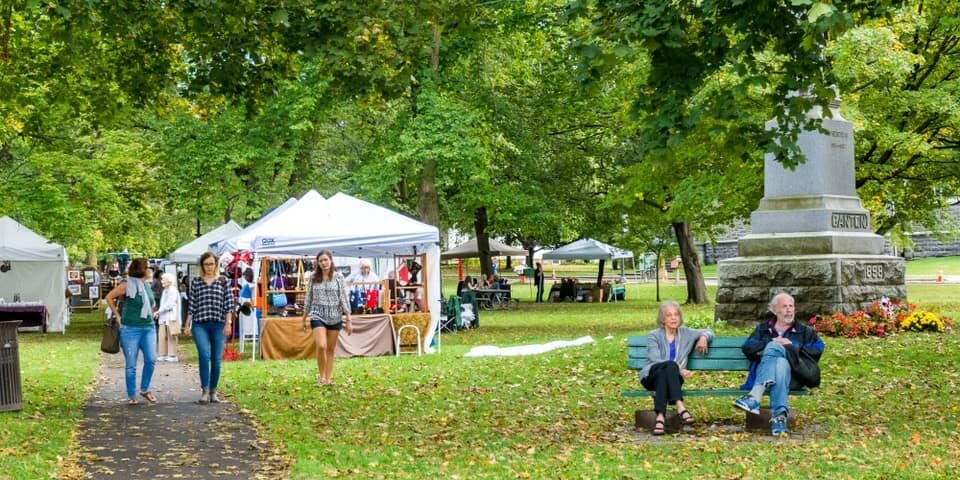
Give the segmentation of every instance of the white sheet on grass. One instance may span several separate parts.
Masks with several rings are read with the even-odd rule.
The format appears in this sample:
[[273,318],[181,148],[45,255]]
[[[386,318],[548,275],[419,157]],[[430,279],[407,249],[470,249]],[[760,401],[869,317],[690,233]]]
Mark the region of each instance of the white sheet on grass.
[[545,344],[523,345],[508,347],[500,347],[489,345],[484,345],[475,347],[465,354],[466,357],[496,356],[510,356],[531,355],[543,353],[560,348],[594,343],[594,339],[590,336],[585,336],[572,340],[563,340],[553,341]]

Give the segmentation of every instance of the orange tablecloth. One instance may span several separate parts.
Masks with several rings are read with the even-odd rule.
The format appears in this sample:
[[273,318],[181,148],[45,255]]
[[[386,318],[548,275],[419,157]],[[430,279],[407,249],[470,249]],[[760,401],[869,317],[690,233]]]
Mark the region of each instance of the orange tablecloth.
[[[353,334],[348,336],[344,330],[339,334],[335,356],[340,357],[390,355],[394,354],[395,335],[390,315],[352,315]],[[298,358],[302,359],[315,358],[315,346],[311,330],[303,331],[301,317],[266,317],[261,333],[261,351],[264,359],[275,359]]]
[[[404,325],[415,325],[420,329],[421,341],[425,341],[431,320],[431,316],[429,312],[421,312],[419,313],[398,313],[393,315],[393,319],[394,331],[399,331],[400,327]],[[408,329],[402,332],[401,341],[401,345],[416,345],[416,335],[412,330]],[[425,344],[420,346],[425,349]],[[408,351],[406,348],[404,352]]]

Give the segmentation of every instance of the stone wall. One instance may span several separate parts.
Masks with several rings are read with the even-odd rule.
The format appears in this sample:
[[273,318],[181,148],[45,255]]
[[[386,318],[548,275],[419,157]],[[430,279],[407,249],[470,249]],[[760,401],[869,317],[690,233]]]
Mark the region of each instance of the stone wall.
[[910,237],[914,243],[913,247],[907,250],[906,255],[907,258],[922,258],[931,257],[954,256],[960,255],[960,239],[946,240],[941,240],[929,234],[921,234]]

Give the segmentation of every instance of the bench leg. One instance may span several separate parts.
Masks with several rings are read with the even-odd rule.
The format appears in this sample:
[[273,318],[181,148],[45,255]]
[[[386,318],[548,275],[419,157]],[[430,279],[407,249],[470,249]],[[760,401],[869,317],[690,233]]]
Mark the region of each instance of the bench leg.
[[[771,418],[771,410],[768,408],[761,408],[759,414],[752,414],[748,412],[745,412],[745,421],[746,429],[752,431],[770,434],[771,430],[771,426],[770,422]],[[796,415],[794,410],[790,410],[788,414],[788,428],[792,431],[796,429],[797,423]]]
[[[653,430],[656,418],[656,413],[652,410],[635,410],[635,427],[639,430],[649,433]],[[676,433],[681,432],[683,426],[680,417],[672,410],[667,410],[665,417],[665,431],[668,433]]]

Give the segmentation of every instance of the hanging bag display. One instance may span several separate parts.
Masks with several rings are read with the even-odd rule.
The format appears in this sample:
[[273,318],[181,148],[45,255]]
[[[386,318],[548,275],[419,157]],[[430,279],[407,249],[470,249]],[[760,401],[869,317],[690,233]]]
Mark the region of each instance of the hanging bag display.
[[288,305],[286,293],[282,291],[284,289],[282,266],[277,265],[277,273],[274,288],[281,291],[271,294],[271,304],[277,308],[283,308]]

